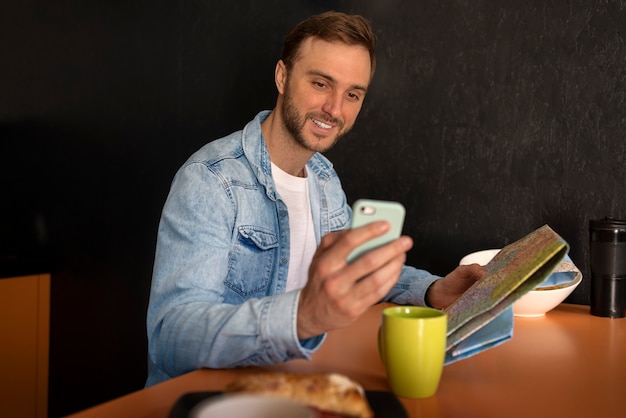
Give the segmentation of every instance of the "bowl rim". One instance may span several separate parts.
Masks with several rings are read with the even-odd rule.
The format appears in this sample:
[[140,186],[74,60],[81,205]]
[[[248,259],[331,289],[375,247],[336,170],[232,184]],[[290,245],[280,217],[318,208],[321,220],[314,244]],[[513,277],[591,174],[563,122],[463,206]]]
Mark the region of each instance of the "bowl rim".
[[573,280],[555,285],[546,286],[540,287],[536,287],[531,291],[547,291],[563,289],[578,285],[582,280],[582,272],[578,271]]
[[475,256],[486,253],[494,253],[494,257],[502,249],[494,248],[489,248],[487,249],[479,250],[463,255],[459,261],[459,265],[467,265],[463,262],[466,261],[471,256]]

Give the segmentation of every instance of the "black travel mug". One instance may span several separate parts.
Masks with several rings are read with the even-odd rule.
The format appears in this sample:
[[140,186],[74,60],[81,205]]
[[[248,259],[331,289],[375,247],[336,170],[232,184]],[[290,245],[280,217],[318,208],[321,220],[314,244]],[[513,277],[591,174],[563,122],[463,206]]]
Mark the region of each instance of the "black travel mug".
[[626,316],[626,221],[606,217],[600,220],[589,220],[590,244],[591,284],[591,314],[600,317],[620,318]]

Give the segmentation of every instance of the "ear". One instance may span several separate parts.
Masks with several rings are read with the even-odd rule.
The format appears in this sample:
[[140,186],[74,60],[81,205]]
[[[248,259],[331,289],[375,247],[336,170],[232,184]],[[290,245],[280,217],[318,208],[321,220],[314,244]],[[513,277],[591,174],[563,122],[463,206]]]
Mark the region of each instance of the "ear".
[[284,94],[285,90],[287,75],[287,71],[285,63],[281,59],[277,63],[275,70],[275,83],[279,94],[282,95]]

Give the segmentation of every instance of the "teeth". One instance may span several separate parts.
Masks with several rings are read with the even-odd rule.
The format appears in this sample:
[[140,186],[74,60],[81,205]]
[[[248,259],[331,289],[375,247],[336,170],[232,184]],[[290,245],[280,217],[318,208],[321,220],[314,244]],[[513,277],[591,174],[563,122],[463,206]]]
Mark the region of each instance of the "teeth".
[[329,129],[333,126],[324,123],[320,121],[313,119],[311,120],[317,125],[324,129]]

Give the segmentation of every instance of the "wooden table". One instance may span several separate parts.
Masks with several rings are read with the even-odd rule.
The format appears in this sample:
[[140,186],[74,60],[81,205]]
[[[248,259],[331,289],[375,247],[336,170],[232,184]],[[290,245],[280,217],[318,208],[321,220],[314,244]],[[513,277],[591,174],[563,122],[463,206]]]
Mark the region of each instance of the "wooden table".
[[[400,398],[411,417],[482,417],[603,417],[626,416],[626,318],[616,319],[601,318],[589,315],[589,306],[563,304],[542,318],[515,318],[513,339],[500,346],[445,367],[437,394],[431,398],[419,400]],[[385,372],[377,352],[376,335],[380,320],[380,312],[385,305],[378,305],[348,328],[329,333],[327,340],[311,361],[299,360],[263,369],[300,372],[338,372],[353,378],[369,390],[389,390]],[[228,370],[199,370],[75,414],[73,418],[118,417],[166,417],[175,401],[184,393],[196,391],[222,390],[229,381],[242,374],[258,372],[259,368]]]

